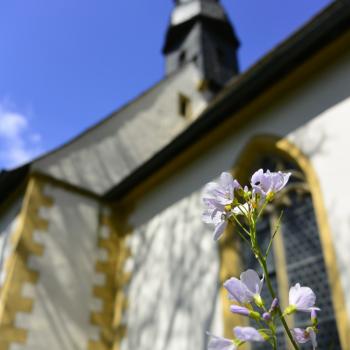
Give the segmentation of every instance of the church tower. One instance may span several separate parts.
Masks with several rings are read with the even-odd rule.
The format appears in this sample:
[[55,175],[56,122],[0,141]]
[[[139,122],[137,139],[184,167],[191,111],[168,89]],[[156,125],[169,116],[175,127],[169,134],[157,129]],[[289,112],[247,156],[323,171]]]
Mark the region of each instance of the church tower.
[[238,68],[237,51],[239,43],[232,26],[219,0],[175,0],[175,7],[172,13],[163,49],[163,53],[166,59],[166,74],[170,74],[182,67],[185,64],[192,61],[196,64],[202,74],[202,78],[208,85],[211,90],[219,89],[231,78],[238,73]]

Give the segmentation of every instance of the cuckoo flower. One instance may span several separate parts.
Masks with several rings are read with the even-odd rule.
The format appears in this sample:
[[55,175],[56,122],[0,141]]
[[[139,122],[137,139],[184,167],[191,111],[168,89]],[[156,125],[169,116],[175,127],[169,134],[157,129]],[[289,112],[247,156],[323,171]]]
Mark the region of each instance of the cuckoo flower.
[[235,189],[237,189],[241,187],[237,180],[234,180],[231,174],[227,172],[223,172],[220,176],[219,183],[211,182],[206,185],[204,189],[203,198],[213,198],[215,203],[222,206],[231,205],[234,199],[234,193]]
[[236,350],[237,348],[236,344],[231,340],[226,338],[216,336],[209,333],[206,333],[211,337],[208,344],[208,350]]
[[212,224],[214,225],[214,240],[218,240],[221,236],[226,228],[228,219],[232,215],[231,208],[234,198],[234,190],[241,187],[238,182],[232,178],[232,175],[226,172],[223,172],[220,177],[219,183],[211,182],[205,186],[202,197],[205,207],[206,207],[203,213],[202,218],[205,223]]
[[298,282],[296,285],[290,288],[289,295],[289,306],[285,309],[285,314],[291,314],[295,312],[295,311],[310,312],[313,310],[321,310],[313,305],[315,305],[316,297],[313,291],[308,287],[301,287]]
[[291,173],[284,173],[280,171],[278,172],[270,172],[268,169],[265,173],[262,168],[254,173],[251,179],[251,183],[254,193],[260,194],[264,198],[270,199],[273,198],[274,194],[278,192],[283,189],[286,185],[290,177]]
[[312,346],[313,346],[313,350],[315,350],[317,346],[316,335],[316,334],[313,328],[311,327],[309,327],[305,329],[297,328],[291,329],[293,336],[298,343],[303,344],[311,340]]
[[202,219],[205,223],[214,225],[214,231],[213,238],[215,241],[219,239],[223,233],[227,226],[228,220],[231,214],[231,213],[226,211],[224,206],[219,205],[216,203],[214,203],[214,200],[209,198],[203,198],[203,201],[207,208],[204,211],[202,215]]
[[260,295],[263,283],[263,279],[260,280],[259,275],[253,270],[249,269],[240,275],[240,280],[236,278],[231,278],[224,283],[224,287],[228,290],[230,299],[241,304],[251,303],[254,300],[257,304],[261,304],[261,299]]
[[252,299],[248,294],[246,285],[238,279],[234,277],[233,277],[223,283],[224,287],[229,293],[229,299],[240,304],[244,304],[248,303],[252,301]]
[[234,333],[237,339],[241,341],[264,342],[262,341],[265,341],[264,337],[259,333],[259,331],[252,327],[235,327],[234,329]]

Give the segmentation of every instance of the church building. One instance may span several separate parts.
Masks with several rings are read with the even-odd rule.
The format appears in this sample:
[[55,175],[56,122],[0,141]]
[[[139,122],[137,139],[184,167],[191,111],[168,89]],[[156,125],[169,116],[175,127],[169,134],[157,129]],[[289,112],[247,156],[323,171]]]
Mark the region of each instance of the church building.
[[[350,1],[336,0],[246,71],[240,71],[237,57],[240,41],[219,0],[175,0],[163,46],[166,71],[161,81],[126,105],[62,146],[18,168],[0,172],[0,350],[206,350],[208,345],[206,331],[231,338],[234,325],[247,324],[247,320],[230,313],[228,296],[221,283],[247,268],[259,269],[230,226],[218,242],[213,241],[211,228],[202,222],[202,189],[206,183],[217,178],[222,171],[230,171],[243,184],[248,182],[252,173],[259,168],[290,171],[293,175],[288,195],[276,204],[263,219],[259,228],[262,242],[268,242],[277,213],[284,212],[269,262],[270,276],[277,290],[282,307],[288,305],[288,288],[297,282],[310,287],[315,291],[320,309],[318,342],[320,350],[350,349],[350,155]],[[306,318],[296,315],[289,326],[303,326]],[[290,345],[280,332],[278,349],[289,349]],[[269,349],[260,345],[250,349]]]

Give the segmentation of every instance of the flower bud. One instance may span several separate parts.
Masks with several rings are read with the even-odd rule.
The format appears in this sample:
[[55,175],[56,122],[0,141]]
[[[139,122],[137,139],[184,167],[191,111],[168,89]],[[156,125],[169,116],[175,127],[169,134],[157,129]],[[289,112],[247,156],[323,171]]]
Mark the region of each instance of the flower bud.
[[262,317],[264,317],[262,318],[266,321],[270,321],[271,319],[271,314],[269,312],[265,312]]
[[312,309],[311,312],[311,321],[314,327],[316,327],[318,323],[317,315],[317,311],[314,309]]
[[257,312],[253,310],[249,310],[248,308],[242,306],[236,305],[231,305],[230,309],[233,313],[245,316],[247,316],[256,320],[261,320],[261,315]]
[[270,313],[274,312],[277,307],[279,306],[279,302],[278,298],[274,298],[272,302],[270,307],[269,312]]
[[249,315],[251,311],[245,307],[237,305],[231,305],[230,308],[231,312],[237,314],[239,314],[245,316],[249,316]]

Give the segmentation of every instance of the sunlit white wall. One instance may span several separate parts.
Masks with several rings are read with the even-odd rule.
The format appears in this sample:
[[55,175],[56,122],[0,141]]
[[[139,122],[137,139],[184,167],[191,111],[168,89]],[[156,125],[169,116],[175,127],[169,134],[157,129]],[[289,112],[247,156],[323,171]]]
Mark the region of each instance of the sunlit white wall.
[[[350,245],[350,209],[349,205],[350,189],[347,182],[350,166],[348,151],[350,147],[350,53],[345,53],[311,78],[307,78],[295,89],[291,89],[267,106],[248,124],[241,128],[227,129],[227,136],[215,144],[184,168],[180,169],[138,202],[130,222],[135,228],[133,240],[136,267],[130,289],[130,311],[127,323],[129,332],[125,347],[129,350],[139,346],[145,349],[185,349],[190,348],[205,349],[204,333],[210,328],[220,331],[223,320],[219,306],[213,321],[214,305],[218,304],[217,287],[218,256],[216,243],[211,242],[210,231],[200,224],[201,205],[199,200],[201,188],[209,181],[217,177],[221,171],[231,169],[243,149],[255,135],[272,134],[287,137],[308,156],[318,176],[331,228],[342,285],[346,298],[348,312],[350,315],[350,257],[348,253]],[[204,287],[206,292],[204,299],[195,297]],[[190,290],[193,297],[187,297]]]

